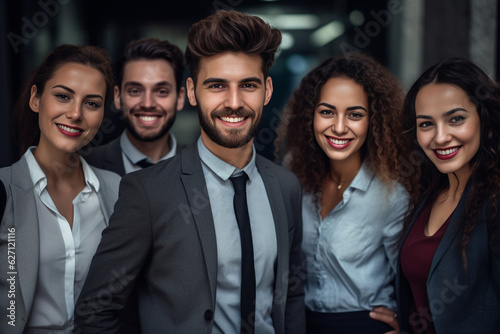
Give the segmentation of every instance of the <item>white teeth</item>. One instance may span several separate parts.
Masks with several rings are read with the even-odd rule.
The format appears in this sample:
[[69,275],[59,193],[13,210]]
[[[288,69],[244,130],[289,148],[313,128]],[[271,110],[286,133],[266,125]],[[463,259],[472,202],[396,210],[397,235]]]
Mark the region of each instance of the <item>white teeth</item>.
[[139,119],[144,120],[142,121],[150,122],[154,121],[160,117],[156,116],[139,116]]
[[81,130],[70,128],[66,126],[58,124],[57,126],[65,131],[72,133],[79,133],[84,131],[82,130]]
[[339,140],[328,137],[328,140],[334,144],[339,145],[343,145],[348,143],[350,141],[348,140]]
[[244,121],[245,117],[220,117],[222,121],[226,122],[235,123]]
[[455,148],[444,150],[440,150],[436,149],[436,152],[440,155],[448,155],[452,153],[457,151],[460,148],[456,147]]

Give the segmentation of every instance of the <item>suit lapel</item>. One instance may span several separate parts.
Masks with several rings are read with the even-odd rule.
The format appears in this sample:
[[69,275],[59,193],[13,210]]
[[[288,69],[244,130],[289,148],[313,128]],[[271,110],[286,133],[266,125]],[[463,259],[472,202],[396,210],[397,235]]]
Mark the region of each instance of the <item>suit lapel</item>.
[[[286,208],[281,191],[281,187],[275,176],[269,171],[269,167],[265,162],[262,157],[258,156],[256,158],[256,164],[265,186],[272,212],[275,226],[277,243],[277,256],[276,277],[281,277],[282,273],[286,273],[289,266],[289,239],[287,215]],[[275,279],[275,295],[279,297],[286,292],[285,280],[281,279]]]
[[12,166],[12,183],[11,188],[14,217],[14,224],[16,231],[16,259],[19,284],[24,305],[23,305],[21,318],[26,321],[31,310],[36,288],[39,260],[39,236],[36,205],[28,166],[24,157],[20,161]]
[[212,301],[215,302],[215,294],[217,282],[217,251],[215,229],[205,180],[196,144],[192,144],[181,152],[181,164],[182,171],[181,180],[189,203],[189,207],[195,224],[203,251],[210,286],[212,295]]
[[465,206],[465,202],[469,192],[470,188],[470,182],[466,186],[458,204],[453,213],[452,218],[434,255],[429,274],[428,279],[428,283],[430,277],[436,268],[442,258],[453,243],[459,235],[460,227],[460,221],[464,213]]

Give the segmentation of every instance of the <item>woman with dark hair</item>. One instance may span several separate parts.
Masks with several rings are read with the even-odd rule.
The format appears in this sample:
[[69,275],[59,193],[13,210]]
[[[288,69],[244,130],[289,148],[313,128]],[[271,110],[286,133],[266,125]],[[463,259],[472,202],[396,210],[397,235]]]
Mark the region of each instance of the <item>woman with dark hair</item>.
[[0,333],[71,333],[73,328],[73,311],[92,259],[118,195],[119,175],[91,167],[78,155],[78,150],[91,141],[97,132],[103,118],[105,101],[111,95],[112,79],[110,60],[106,52],[98,47],[63,45],[54,49],[31,75],[15,108],[15,116],[19,121],[21,147],[26,150],[22,158],[11,166],[0,169],[0,179],[5,185],[7,197],[5,212],[1,222],[0,239],[0,250],[6,257],[0,264],[0,290],[3,319],[0,323]]
[[402,107],[403,95],[397,80],[388,70],[369,56],[361,54],[350,54],[344,57],[330,58],[315,68],[305,76],[287,104],[276,145],[278,152],[283,148],[285,163],[298,177],[303,188],[303,250],[307,275],[305,297],[308,333],[384,333],[397,327],[393,281],[396,268],[396,248],[408,202],[407,190],[412,188],[411,181],[399,175],[400,160],[404,155],[405,144],[401,135],[402,131],[400,112]]
[[500,185],[500,87],[495,83],[477,66],[468,60],[460,58],[451,58],[431,67],[420,76],[409,90],[404,103],[405,125],[413,145],[414,152],[419,152],[422,160],[416,174],[420,181],[420,188],[411,193],[410,208],[405,224],[400,250],[397,278],[398,311],[401,330],[419,333],[497,333],[500,327],[500,244],[498,240],[499,217],[498,212]]

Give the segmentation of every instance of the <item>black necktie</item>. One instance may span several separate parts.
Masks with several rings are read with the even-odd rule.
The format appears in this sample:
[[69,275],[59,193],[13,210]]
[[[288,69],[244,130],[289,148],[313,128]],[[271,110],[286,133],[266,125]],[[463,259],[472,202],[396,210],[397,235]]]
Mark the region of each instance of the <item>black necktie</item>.
[[136,163],[136,165],[140,166],[142,168],[146,168],[151,166],[154,165],[154,164],[148,161],[147,162],[147,158],[145,158],[141,160]]
[[234,208],[240,234],[242,254],[241,267],[241,326],[241,333],[254,333],[256,288],[253,247],[251,230],[247,204],[246,189],[246,183],[248,176],[244,173],[240,176],[230,178],[235,190],[234,201]]

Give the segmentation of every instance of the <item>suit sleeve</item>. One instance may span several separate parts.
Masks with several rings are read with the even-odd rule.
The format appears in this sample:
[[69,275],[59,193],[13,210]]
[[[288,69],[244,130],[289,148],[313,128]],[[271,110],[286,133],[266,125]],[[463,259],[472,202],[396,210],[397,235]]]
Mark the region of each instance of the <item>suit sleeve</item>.
[[492,222],[492,225],[489,226],[488,235],[491,255],[490,264],[490,269],[492,274],[493,282],[496,294],[498,299],[500,299],[500,199],[497,199],[497,212],[495,218]]
[[119,198],[116,204],[108,226],[102,233],[102,238],[91,264],[87,278],[75,308],[75,333],[119,333],[119,313],[125,306],[149,255],[152,241],[150,212],[147,199],[147,194],[138,179],[130,175],[125,175],[120,184]]
[[302,198],[300,185],[297,180],[291,194],[293,212],[291,216],[294,221],[294,229],[289,262],[290,265],[289,270],[288,292],[285,313],[285,333],[305,333],[305,315],[304,292],[304,282],[306,277],[305,266],[301,252],[302,232]]

